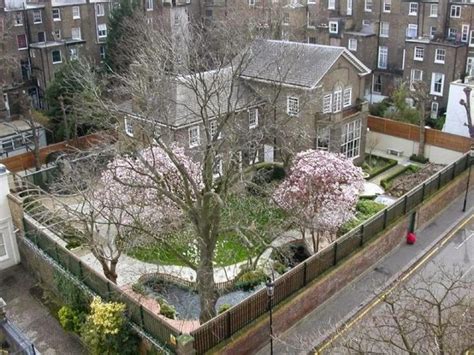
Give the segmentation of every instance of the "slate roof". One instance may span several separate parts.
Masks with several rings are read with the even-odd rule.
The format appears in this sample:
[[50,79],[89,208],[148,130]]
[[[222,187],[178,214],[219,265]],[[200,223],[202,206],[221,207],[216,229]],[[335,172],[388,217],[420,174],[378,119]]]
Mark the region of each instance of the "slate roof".
[[329,46],[285,41],[267,40],[259,40],[252,44],[249,64],[244,69],[242,73],[243,78],[279,83],[304,88],[314,88],[337,60],[342,55],[358,62],[361,72],[371,72],[359,60],[343,47]]

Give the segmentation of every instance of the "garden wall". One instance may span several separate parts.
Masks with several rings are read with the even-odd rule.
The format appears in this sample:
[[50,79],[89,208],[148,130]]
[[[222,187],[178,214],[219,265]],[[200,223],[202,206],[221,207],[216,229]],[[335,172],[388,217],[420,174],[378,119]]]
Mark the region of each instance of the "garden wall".
[[[276,334],[282,333],[323,303],[337,292],[361,275],[363,271],[368,269],[403,241],[408,227],[409,215],[400,219],[380,236],[368,244],[361,250],[341,263],[337,267],[313,282],[293,297],[276,307],[273,318],[273,327]],[[224,347],[219,346],[215,352],[222,354],[231,354],[242,353],[249,354],[254,353],[267,344],[269,340],[268,330],[269,326],[269,320],[266,314],[256,322],[245,328],[231,338]],[[417,229],[429,222],[446,207],[446,201],[452,201],[464,192],[466,187],[467,173],[465,172],[451,183],[446,186],[438,193],[428,200],[417,209]],[[470,177],[474,180],[474,171]]]

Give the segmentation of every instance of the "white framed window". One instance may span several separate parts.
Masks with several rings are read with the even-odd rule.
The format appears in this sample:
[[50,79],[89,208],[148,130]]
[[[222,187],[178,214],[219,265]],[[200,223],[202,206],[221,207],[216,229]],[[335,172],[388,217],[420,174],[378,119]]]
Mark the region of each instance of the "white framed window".
[[357,39],[353,38],[349,38],[348,43],[348,49],[352,51],[357,51]]
[[248,110],[248,117],[249,125],[249,129],[252,129],[258,126],[258,109],[256,108],[252,108]]
[[352,88],[348,87],[350,88],[345,88],[343,94],[343,107],[347,107],[351,105],[352,101]]
[[311,19],[310,12],[307,12],[307,27],[310,28],[315,28],[315,24]]
[[417,61],[423,61],[424,57],[424,48],[422,47],[414,47],[414,60]]
[[222,176],[223,168],[223,161],[221,156],[219,155],[217,155],[214,160],[213,165],[213,177],[216,178]]
[[327,151],[329,150],[330,138],[330,127],[328,126],[318,126],[317,128],[316,149],[319,150],[323,150]]
[[61,39],[61,30],[59,29],[57,29],[53,31],[53,38],[54,40],[58,40]]
[[457,33],[458,32],[456,28],[448,28],[448,38],[451,39],[456,39]]
[[107,25],[105,24],[99,24],[98,27],[98,38],[106,38],[107,36]]
[[6,243],[4,233],[2,232],[0,232],[0,260],[3,260],[8,258]]
[[79,39],[79,41],[82,37],[81,36],[81,28],[79,27],[74,27],[76,28],[71,28],[71,35],[72,39]]
[[438,17],[438,4],[431,4],[430,7],[430,15],[428,16],[433,17]]
[[154,3],[153,0],[146,0],[146,10],[149,11],[153,11],[154,7]]
[[78,49],[75,47],[70,47],[69,50],[69,56],[70,60],[77,60],[79,56],[78,55]]
[[407,13],[411,16],[417,16],[418,12],[418,3],[414,2],[410,2],[409,5],[409,13]]
[[38,32],[37,37],[38,35],[38,41],[39,43],[43,43],[46,42],[46,35],[44,31],[40,31],[42,32]]
[[80,11],[80,7],[78,6],[74,6],[73,5],[72,10],[73,19],[79,19],[81,18]]
[[98,3],[97,5],[96,3],[96,16],[99,17],[103,16],[105,15],[105,11],[104,6],[102,3]]
[[128,119],[124,119],[124,128],[125,132],[128,136],[133,137],[134,135],[134,129],[133,125]]
[[249,5],[250,6],[255,6],[255,0],[250,0],[248,1]]
[[372,12],[373,6],[373,0],[365,0],[365,7],[364,5],[365,12]]
[[308,2],[306,3],[311,4],[316,4],[316,0],[308,0]]
[[[209,122],[209,132],[211,136],[211,140],[217,133],[218,129],[218,122],[217,120],[213,120]],[[218,136],[217,139],[220,139],[222,135],[222,131],[220,131]]]
[[102,60],[105,59],[106,55],[106,50],[105,45],[104,47],[103,45],[99,47],[99,53],[100,57]]
[[52,62],[53,64],[57,64],[62,63],[62,59],[61,52],[60,50],[54,50],[51,52],[52,58]]
[[406,37],[411,38],[415,38],[417,37],[417,33],[418,25],[416,24],[408,24],[406,32]]
[[387,69],[388,65],[388,48],[384,46],[380,46],[379,48],[378,59],[378,68],[381,69]]
[[328,0],[328,9],[330,10],[334,10],[336,6],[336,0]]
[[390,13],[391,12],[392,0],[383,0],[383,12],[388,13]]
[[433,26],[430,26],[430,39],[433,39],[435,37],[437,30],[437,28]]
[[200,145],[200,131],[199,126],[194,126],[189,128],[188,127],[189,143],[189,147],[191,148],[196,147]]
[[338,32],[338,22],[336,21],[329,21],[329,33],[337,34]]
[[470,31],[469,46],[472,47],[474,46],[474,30],[472,30]]
[[444,74],[440,73],[432,73],[431,88],[431,93],[432,95],[441,96],[443,95],[444,79]]
[[341,153],[347,157],[352,159],[357,158],[360,154],[360,148],[361,126],[361,119],[357,119],[344,125],[342,129],[342,138]]
[[466,70],[469,76],[473,76],[474,74],[474,57],[468,57],[467,60]]
[[462,25],[461,36],[461,41],[464,42],[468,42],[469,38],[469,30],[470,26],[468,24],[464,24]]
[[346,12],[348,16],[352,16],[353,10],[353,0],[347,0],[347,8],[346,6],[347,11]]
[[23,50],[28,48],[28,46],[26,34],[19,34],[21,35],[17,35],[17,44],[18,50]]
[[342,109],[342,88],[337,87],[333,94],[333,105],[332,109],[334,113],[341,111]]
[[410,75],[410,89],[413,90],[414,90],[413,83],[417,81],[422,81],[423,77],[423,71],[419,69],[412,69]]
[[389,37],[389,23],[387,22],[380,22],[380,28],[379,33],[380,37]]
[[248,146],[248,151],[249,165],[252,165],[259,162],[259,150],[257,145],[255,142],[251,142]]
[[434,63],[443,64],[445,63],[446,53],[446,49],[442,48],[436,48],[435,52],[435,56]]
[[291,116],[298,116],[299,114],[299,98],[290,96],[288,96],[287,99],[287,114]]
[[437,119],[438,115],[439,103],[435,101],[434,100],[431,104],[430,118],[433,119]]
[[52,15],[53,21],[61,21],[61,13],[59,8],[53,8],[52,11]]
[[332,94],[327,94],[323,96],[323,113],[328,113],[332,112]]
[[18,11],[19,12],[15,12],[14,19],[14,26],[22,26],[23,24],[23,16],[22,12]]
[[450,12],[450,17],[453,18],[460,18],[461,16],[461,6],[459,5],[451,5]]
[[36,24],[42,23],[42,14],[41,10],[33,10],[33,23]]
[[382,93],[382,77],[381,75],[377,75],[374,77],[373,86],[373,92],[376,93]]

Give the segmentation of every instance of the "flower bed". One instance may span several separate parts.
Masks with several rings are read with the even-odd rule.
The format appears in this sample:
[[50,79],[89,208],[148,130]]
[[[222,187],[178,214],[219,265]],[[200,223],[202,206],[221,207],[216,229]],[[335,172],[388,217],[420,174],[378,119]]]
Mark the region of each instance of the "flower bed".
[[366,179],[371,179],[376,176],[386,171],[392,167],[398,164],[397,160],[386,158],[379,156],[367,154],[364,161],[362,165],[363,170],[367,175]]

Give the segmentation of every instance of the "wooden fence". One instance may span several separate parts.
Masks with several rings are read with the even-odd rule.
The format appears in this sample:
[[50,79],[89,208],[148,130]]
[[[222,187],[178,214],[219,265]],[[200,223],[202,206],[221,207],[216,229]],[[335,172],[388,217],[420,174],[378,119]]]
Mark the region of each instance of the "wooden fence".
[[[80,137],[75,140],[71,140],[69,144],[65,142],[65,141],[49,145],[40,149],[40,158],[42,163],[44,163],[47,155],[53,152],[60,151],[66,151],[72,149],[84,149],[102,142],[104,138],[101,134],[92,134],[86,136]],[[0,160],[0,163],[5,165],[10,172],[18,172],[33,168],[35,165],[34,155],[32,151],[13,156]]]
[[[376,116],[369,116],[367,125],[370,130],[379,133],[385,134],[418,142],[419,140],[419,126]],[[471,140],[470,138],[452,134],[433,129],[427,129],[425,134],[426,144],[435,146],[459,152],[464,153],[470,150]]]

